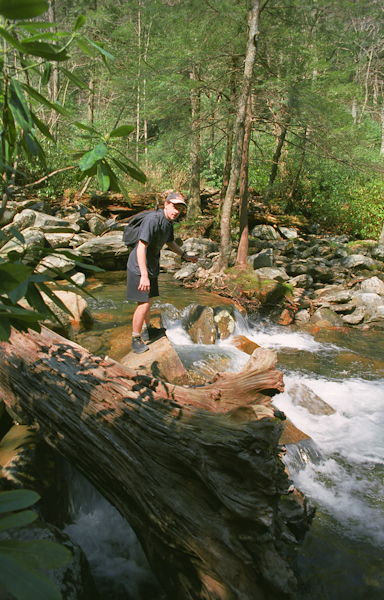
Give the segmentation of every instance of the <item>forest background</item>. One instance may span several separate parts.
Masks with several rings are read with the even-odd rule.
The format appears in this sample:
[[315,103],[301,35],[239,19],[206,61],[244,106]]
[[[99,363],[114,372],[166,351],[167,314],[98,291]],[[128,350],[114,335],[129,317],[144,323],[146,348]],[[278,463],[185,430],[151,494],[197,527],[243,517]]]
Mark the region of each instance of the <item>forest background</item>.
[[[241,0],[50,0],[48,12],[36,18],[53,26],[35,29],[27,47],[53,36],[71,34],[75,22],[81,31],[62,62],[56,62],[53,55],[35,55],[35,70],[27,69],[10,54],[20,55],[20,50],[3,35],[4,55],[17,80],[44,93],[47,103],[34,94],[27,97],[38,119],[33,138],[44,143],[44,154],[23,141],[15,150],[16,170],[4,169],[3,180],[8,186],[12,176],[19,187],[37,180],[57,170],[56,176],[46,178],[35,191],[42,198],[55,198],[81,191],[87,183],[89,191],[119,188],[101,165],[78,169],[78,162],[98,139],[106,141],[110,132],[124,126],[113,141],[123,160],[115,157],[115,166],[120,167],[124,194],[143,188],[146,173],[146,187],[160,191],[173,187],[190,195],[190,220],[200,215],[200,189],[209,186],[222,189],[223,199],[230,172],[237,111],[244,71],[250,2]],[[257,43],[247,112],[249,133],[248,183],[253,195],[275,212],[305,216],[325,230],[378,238],[384,218],[384,5],[378,0],[341,0],[335,4],[321,0],[263,0],[258,4]]]

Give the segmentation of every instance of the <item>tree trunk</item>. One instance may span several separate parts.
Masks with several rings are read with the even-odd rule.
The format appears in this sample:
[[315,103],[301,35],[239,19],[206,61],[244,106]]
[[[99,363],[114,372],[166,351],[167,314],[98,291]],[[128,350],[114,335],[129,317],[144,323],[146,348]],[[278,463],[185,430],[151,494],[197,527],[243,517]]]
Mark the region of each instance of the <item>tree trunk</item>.
[[[191,90],[191,114],[192,122],[191,139],[190,162],[190,193],[187,214],[187,219],[193,220],[202,214],[201,208],[200,191],[200,106],[201,102],[199,89],[193,87]],[[190,78],[194,83],[198,79],[196,67],[190,72]]]
[[233,201],[235,196],[239,179],[242,157],[242,152],[245,130],[245,122],[246,108],[250,91],[251,82],[253,74],[253,68],[255,60],[258,30],[258,24],[259,0],[252,0],[251,7],[249,12],[248,31],[248,36],[243,79],[237,108],[237,112],[235,128],[235,139],[231,173],[230,179],[222,208],[221,217],[221,240],[219,260],[217,262],[217,269],[223,269],[227,267],[231,248],[230,221]]
[[240,231],[240,237],[237,258],[237,265],[247,265],[248,249],[248,235],[249,231],[248,224],[248,174],[249,148],[252,122],[251,95],[248,100],[245,127],[245,131],[240,178],[240,207],[239,211]]
[[291,117],[287,117],[286,122],[282,125],[279,137],[278,137],[276,149],[272,161],[272,166],[267,190],[264,197],[264,202],[268,203],[273,186],[276,178],[278,167],[279,160],[281,155],[287,132],[288,125]]
[[294,208],[293,199],[294,193],[300,178],[306,152],[306,147],[308,132],[307,127],[305,126],[303,134],[302,151],[299,166],[290,191],[288,195],[287,200],[286,212],[288,213],[292,212]]
[[230,103],[229,112],[226,129],[226,150],[221,191],[220,194],[220,212],[222,207],[228,187],[231,171],[232,155],[233,139],[234,135],[233,116],[236,91],[236,72],[238,59],[236,57],[232,57],[232,68],[230,90],[231,90],[230,97]]
[[239,374],[223,373],[210,385],[194,388],[176,386],[136,372],[114,361],[93,356],[87,350],[43,328],[41,334],[12,332],[9,342],[0,342],[0,389],[3,400],[17,415],[69,461],[110,501],[129,522],[138,536],[154,571],[170,600],[280,600],[294,597],[296,581],[281,552],[282,535],[288,536],[279,502],[282,494],[287,500],[290,482],[280,459],[278,447],[282,426],[270,407],[271,396],[283,389],[282,374],[275,370],[276,353],[258,348]]

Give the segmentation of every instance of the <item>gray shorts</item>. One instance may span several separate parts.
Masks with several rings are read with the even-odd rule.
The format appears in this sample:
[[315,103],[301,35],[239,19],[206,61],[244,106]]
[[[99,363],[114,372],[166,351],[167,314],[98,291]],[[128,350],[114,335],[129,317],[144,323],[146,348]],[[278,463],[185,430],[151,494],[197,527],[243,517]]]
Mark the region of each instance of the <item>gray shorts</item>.
[[138,288],[140,281],[140,276],[127,269],[127,300],[144,303],[149,301],[149,299],[155,297],[159,296],[158,277],[150,278],[150,288],[149,292],[141,292]]

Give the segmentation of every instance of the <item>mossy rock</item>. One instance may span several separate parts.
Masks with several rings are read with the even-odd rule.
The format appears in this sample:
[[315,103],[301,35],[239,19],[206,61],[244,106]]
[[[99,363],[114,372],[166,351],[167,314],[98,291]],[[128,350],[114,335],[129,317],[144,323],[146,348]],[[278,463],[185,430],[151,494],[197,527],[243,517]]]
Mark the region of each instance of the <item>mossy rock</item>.
[[275,280],[263,278],[249,265],[244,266],[236,266],[229,269],[225,272],[227,279],[227,284],[231,293],[234,296],[243,296],[249,299],[253,299],[259,301],[262,305],[273,304],[278,304],[286,297],[292,297],[292,286],[286,283],[282,283]]

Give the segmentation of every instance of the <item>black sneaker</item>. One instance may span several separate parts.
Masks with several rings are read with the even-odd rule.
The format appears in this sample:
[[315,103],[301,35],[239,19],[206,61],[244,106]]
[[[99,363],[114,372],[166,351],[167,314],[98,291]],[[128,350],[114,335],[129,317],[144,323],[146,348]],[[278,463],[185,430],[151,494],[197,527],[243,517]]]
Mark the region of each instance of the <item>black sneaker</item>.
[[150,326],[142,332],[142,340],[145,342],[151,342],[156,340],[164,336],[166,331],[166,329],[162,327],[160,328]]
[[132,340],[131,348],[132,352],[139,354],[149,350],[148,346],[144,343],[140,337],[133,337]]

